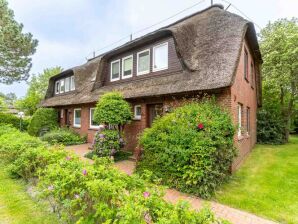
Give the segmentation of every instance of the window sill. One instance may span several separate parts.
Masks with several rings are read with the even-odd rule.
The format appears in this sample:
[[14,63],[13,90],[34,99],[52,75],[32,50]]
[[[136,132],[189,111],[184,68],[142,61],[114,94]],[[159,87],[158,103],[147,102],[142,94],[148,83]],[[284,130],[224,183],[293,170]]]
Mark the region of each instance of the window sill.
[[134,121],[141,121],[141,118],[133,118]]
[[241,136],[238,135],[237,139],[238,137],[238,141],[242,141],[242,140],[250,138],[250,135],[248,134],[244,134],[246,135],[242,134]]
[[99,130],[99,127],[89,127],[88,130],[97,131]]
[[73,128],[80,129],[82,127],[80,126],[74,126],[73,124]]

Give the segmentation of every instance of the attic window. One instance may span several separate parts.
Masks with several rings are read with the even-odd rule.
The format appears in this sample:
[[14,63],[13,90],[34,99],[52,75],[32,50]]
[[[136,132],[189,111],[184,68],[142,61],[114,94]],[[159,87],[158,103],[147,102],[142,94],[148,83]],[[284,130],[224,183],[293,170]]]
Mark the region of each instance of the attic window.
[[65,89],[65,83],[64,79],[61,79],[60,82],[60,93],[64,93]]
[[55,83],[55,94],[59,94],[60,88],[60,83],[61,82],[57,81]]
[[168,42],[161,44],[153,47],[153,71],[158,71],[163,70],[168,68]]
[[71,76],[70,79],[70,90],[75,90],[75,85],[74,76]]
[[122,79],[128,78],[132,77],[133,67],[133,57],[131,54],[130,56],[124,57],[122,60]]
[[244,77],[248,82],[248,53],[246,49],[244,49]]
[[66,77],[68,78],[65,78],[65,92],[68,92],[70,89],[70,77]]
[[116,60],[116,61],[111,62],[111,81],[116,81],[120,79],[120,60]]
[[150,50],[148,49],[137,53],[137,75],[141,75],[146,74],[150,72]]

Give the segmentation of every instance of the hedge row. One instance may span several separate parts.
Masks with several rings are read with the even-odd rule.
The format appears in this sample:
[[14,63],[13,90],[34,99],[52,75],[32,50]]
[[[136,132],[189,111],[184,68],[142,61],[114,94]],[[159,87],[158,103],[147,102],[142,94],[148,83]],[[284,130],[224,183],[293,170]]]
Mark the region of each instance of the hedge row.
[[[0,112],[0,125],[4,125],[9,124],[18,129],[20,129],[20,118],[12,114],[9,114]],[[27,130],[28,126],[30,122],[30,119],[26,119],[28,118],[22,120],[22,130]]]
[[163,199],[163,191],[158,187],[145,181],[144,178],[151,176],[147,172],[142,176],[128,176],[121,173],[112,167],[112,162],[106,158],[97,159],[94,165],[88,164],[82,161],[74,155],[60,148],[47,146],[44,142],[35,137],[30,136],[15,129],[7,126],[0,126],[0,150],[1,160],[9,165],[9,170],[14,177],[19,177],[29,180],[38,177],[38,187],[41,197],[50,202],[50,204],[63,220],[68,223],[186,223],[206,224],[217,223],[227,223],[216,219],[209,209],[204,209],[199,212],[190,210],[187,203],[181,202],[176,205],[169,204]]

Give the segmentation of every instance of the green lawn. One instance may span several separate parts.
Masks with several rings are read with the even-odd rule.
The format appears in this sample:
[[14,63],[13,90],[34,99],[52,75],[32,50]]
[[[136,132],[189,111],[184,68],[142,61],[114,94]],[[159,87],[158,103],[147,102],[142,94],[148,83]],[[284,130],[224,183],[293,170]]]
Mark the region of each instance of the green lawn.
[[298,136],[292,137],[289,144],[277,146],[267,145],[257,145],[249,157],[237,173],[233,176],[231,181],[223,186],[220,190],[216,192],[215,199],[219,202],[237,208],[251,212],[257,215],[265,217],[283,223],[298,224]]
[[54,215],[50,213],[45,210],[45,206],[32,200],[26,192],[26,187],[24,183],[20,181],[16,180],[10,178],[5,170],[4,166],[0,164],[0,223],[3,224],[48,224],[59,223],[58,219]]

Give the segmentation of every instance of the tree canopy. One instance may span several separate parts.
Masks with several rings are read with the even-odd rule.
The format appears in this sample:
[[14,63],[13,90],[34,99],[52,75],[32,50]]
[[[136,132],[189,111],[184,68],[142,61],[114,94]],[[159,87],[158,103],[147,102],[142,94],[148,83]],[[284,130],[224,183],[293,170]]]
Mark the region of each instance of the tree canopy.
[[15,20],[13,11],[8,8],[8,4],[6,0],[0,0],[0,83],[10,84],[17,81],[27,80],[29,76],[29,72],[32,65],[31,60],[31,56],[35,53],[38,41],[34,39],[31,33],[23,33],[23,25]]
[[298,21],[296,17],[290,20],[286,19],[281,19],[273,23],[269,23],[265,28],[261,30],[260,37],[260,46],[264,62],[262,67],[263,85],[263,101],[264,108],[271,108],[269,109],[278,111],[284,120],[285,126],[285,141],[288,140],[289,133],[293,116],[297,113],[298,91]]
[[63,70],[61,67],[56,67],[52,68],[49,68],[44,70],[42,74],[34,75],[29,83],[29,87],[27,91],[26,96],[22,99],[17,101],[16,106],[25,111],[27,115],[33,115],[34,113],[37,109],[40,102],[44,97],[46,93],[48,85],[48,82],[51,77],[59,73]]

